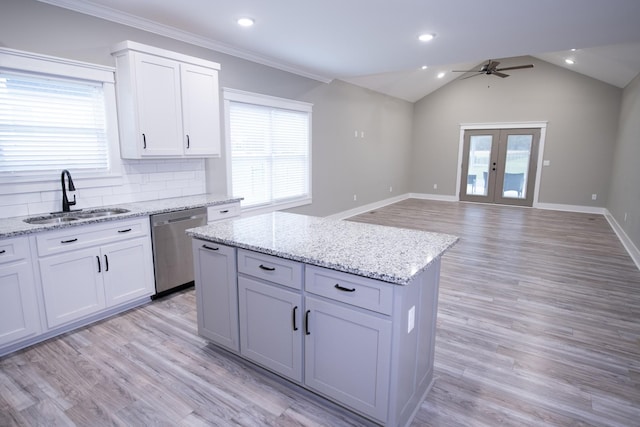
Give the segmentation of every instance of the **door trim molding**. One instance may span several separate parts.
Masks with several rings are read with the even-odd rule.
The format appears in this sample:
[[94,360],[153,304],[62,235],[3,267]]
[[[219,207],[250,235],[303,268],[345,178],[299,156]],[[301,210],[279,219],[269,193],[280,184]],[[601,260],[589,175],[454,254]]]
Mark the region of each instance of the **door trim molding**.
[[533,208],[538,204],[539,190],[542,173],[544,151],[546,135],[546,130],[548,121],[534,121],[530,122],[497,122],[475,123],[460,123],[458,157],[456,176],[456,188],[455,197],[458,202],[460,199],[462,163],[463,161],[464,136],[465,130],[478,129],[503,129],[526,128],[540,128],[540,138],[538,148],[538,155],[534,190],[533,201]]

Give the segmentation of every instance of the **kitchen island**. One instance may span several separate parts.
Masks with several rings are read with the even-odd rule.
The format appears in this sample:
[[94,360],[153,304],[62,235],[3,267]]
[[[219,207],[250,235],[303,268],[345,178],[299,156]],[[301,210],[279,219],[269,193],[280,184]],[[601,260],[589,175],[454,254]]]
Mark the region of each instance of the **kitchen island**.
[[440,258],[459,238],[449,235],[276,212],[269,214],[228,220],[188,230],[193,242],[199,334],[213,343],[273,372],[286,379],[377,423],[390,426],[408,425],[432,385]]

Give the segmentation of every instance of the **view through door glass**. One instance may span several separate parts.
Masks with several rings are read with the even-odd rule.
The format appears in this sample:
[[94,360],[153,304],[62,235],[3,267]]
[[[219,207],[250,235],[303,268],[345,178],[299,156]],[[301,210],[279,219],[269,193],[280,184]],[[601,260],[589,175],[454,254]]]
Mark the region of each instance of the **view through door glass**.
[[460,200],[529,206],[533,205],[533,191],[535,184],[535,177],[539,129],[491,129],[489,130],[466,130],[464,136],[462,174],[462,183],[460,193]]

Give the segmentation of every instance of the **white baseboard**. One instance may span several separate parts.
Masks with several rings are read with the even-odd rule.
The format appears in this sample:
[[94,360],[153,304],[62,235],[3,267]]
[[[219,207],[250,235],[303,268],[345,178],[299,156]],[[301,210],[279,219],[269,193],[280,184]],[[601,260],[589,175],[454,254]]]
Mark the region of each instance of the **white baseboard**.
[[640,270],[640,251],[631,240],[626,233],[613,216],[609,211],[605,209],[605,213],[604,215],[619,239],[623,245],[638,268]]
[[535,203],[533,207],[538,209],[551,210],[571,212],[582,213],[586,213],[606,215],[606,208],[599,207],[595,207],[576,205],[571,205],[548,203]]
[[444,201],[455,202],[459,201],[458,197],[450,195],[431,194],[421,193],[409,193],[406,198],[410,198],[430,200]]
[[374,209],[380,208],[397,202],[410,198],[409,194],[405,194],[390,198],[386,199],[376,202],[364,205],[345,211],[340,212],[326,217],[327,219],[331,219],[340,220],[344,219],[370,211]]

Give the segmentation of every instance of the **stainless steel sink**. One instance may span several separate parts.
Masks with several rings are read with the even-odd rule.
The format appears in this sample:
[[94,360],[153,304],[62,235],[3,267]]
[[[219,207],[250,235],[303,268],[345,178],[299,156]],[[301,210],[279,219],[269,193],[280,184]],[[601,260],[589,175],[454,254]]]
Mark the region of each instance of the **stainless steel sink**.
[[56,213],[43,216],[34,217],[25,219],[24,222],[31,224],[60,224],[86,219],[105,217],[127,213],[129,210],[121,208],[105,208],[103,209],[94,209],[86,211],[81,211],[65,213]]
[[57,216],[49,215],[49,216],[29,218],[23,221],[32,224],[58,224],[65,223],[78,220],[78,218],[70,216],[63,216],[55,215]]

